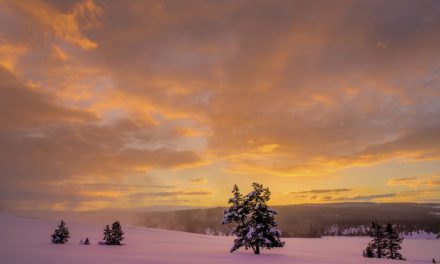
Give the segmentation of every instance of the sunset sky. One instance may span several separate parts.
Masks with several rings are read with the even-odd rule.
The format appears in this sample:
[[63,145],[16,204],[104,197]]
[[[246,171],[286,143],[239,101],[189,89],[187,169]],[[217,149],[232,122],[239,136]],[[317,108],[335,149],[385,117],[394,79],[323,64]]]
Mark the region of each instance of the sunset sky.
[[245,193],[255,181],[269,187],[272,193],[271,204],[338,202],[440,202],[440,1],[235,1],[57,1],[0,1],[0,207],[17,209],[90,210],[107,208],[134,209],[152,205],[225,206],[234,183]]

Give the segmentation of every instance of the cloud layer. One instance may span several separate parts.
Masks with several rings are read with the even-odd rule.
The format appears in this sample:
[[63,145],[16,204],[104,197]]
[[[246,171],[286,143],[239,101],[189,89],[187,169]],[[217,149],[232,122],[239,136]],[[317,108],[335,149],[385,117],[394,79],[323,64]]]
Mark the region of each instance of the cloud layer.
[[[292,192],[298,196],[316,196],[322,201],[334,199],[335,193],[350,192],[350,196],[339,198],[353,201],[377,199],[402,201],[415,199],[407,191],[414,191],[412,178],[424,173],[439,173],[433,167],[440,165],[440,76],[440,4],[436,1],[413,2],[345,1],[332,2],[320,1],[224,1],[220,2],[188,1],[179,2],[165,1],[132,2],[79,0],[75,1],[0,1],[0,174],[2,206],[31,208],[82,209],[114,206],[121,207],[168,203],[216,205],[226,199],[230,186],[237,182],[245,184],[255,180],[273,187],[274,200],[278,203],[294,202],[284,195]],[[423,171],[403,176],[388,173],[392,165],[379,170],[382,179],[372,175],[357,185],[347,171],[356,168],[370,168],[395,162],[419,168],[423,164]],[[440,195],[434,184],[425,184],[423,201],[439,201]],[[139,198],[138,204],[132,205],[133,197]],[[406,173],[395,168],[392,173]]]

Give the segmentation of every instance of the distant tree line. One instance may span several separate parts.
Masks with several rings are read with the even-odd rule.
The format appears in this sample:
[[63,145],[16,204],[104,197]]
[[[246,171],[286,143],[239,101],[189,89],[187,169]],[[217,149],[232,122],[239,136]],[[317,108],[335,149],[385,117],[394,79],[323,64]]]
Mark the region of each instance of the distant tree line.
[[[392,222],[400,233],[406,235],[413,233],[423,232],[430,233],[433,238],[440,233],[440,218],[430,212],[440,212],[440,209],[436,209],[430,204],[385,204],[363,203],[342,203],[340,204],[311,204],[276,206],[270,207],[278,212],[275,218],[283,237],[308,237],[335,236],[367,236],[371,219],[377,217],[380,222]],[[163,212],[145,212],[136,214],[138,224],[147,227],[166,229],[203,234],[209,234],[222,236],[227,235],[233,235],[234,225],[223,225],[217,220],[222,218],[225,207],[193,209]]]

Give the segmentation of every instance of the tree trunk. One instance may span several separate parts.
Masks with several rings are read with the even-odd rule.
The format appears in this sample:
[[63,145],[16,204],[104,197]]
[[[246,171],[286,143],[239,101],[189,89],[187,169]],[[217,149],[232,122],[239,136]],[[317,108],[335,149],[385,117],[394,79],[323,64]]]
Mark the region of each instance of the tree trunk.
[[260,254],[260,252],[259,245],[256,245],[255,250],[255,252],[254,250],[255,254]]

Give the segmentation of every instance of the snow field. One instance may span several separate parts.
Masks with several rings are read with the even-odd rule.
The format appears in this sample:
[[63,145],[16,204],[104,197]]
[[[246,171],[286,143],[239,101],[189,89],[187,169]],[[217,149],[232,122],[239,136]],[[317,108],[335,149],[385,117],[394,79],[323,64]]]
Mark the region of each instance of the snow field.
[[[440,261],[440,240],[408,239],[404,240],[402,253],[409,261],[401,262],[396,260],[374,259],[367,259],[362,257],[362,251],[367,245],[369,238],[361,237],[327,237],[319,239],[291,238],[281,239],[286,242],[285,247],[262,251],[260,255],[254,255],[252,251],[241,249],[231,254],[229,250],[232,245],[233,237],[218,237],[163,230],[138,227],[128,227],[121,223],[126,239],[121,241],[127,245],[119,246],[101,246],[96,243],[102,239],[102,231],[107,222],[101,225],[73,223],[64,218],[70,230],[71,238],[66,245],[55,245],[50,242],[50,236],[59,223],[57,221],[32,219],[16,217],[0,212],[0,263],[5,264],[50,264],[54,263],[73,264],[83,263],[104,264],[122,263],[127,264],[143,263],[162,264],[178,263],[185,264],[250,263],[257,264],[278,263],[282,264],[307,263],[327,264],[387,263],[431,263],[433,257]],[[79,245],[80,240],[88,237],[93,245]]]

